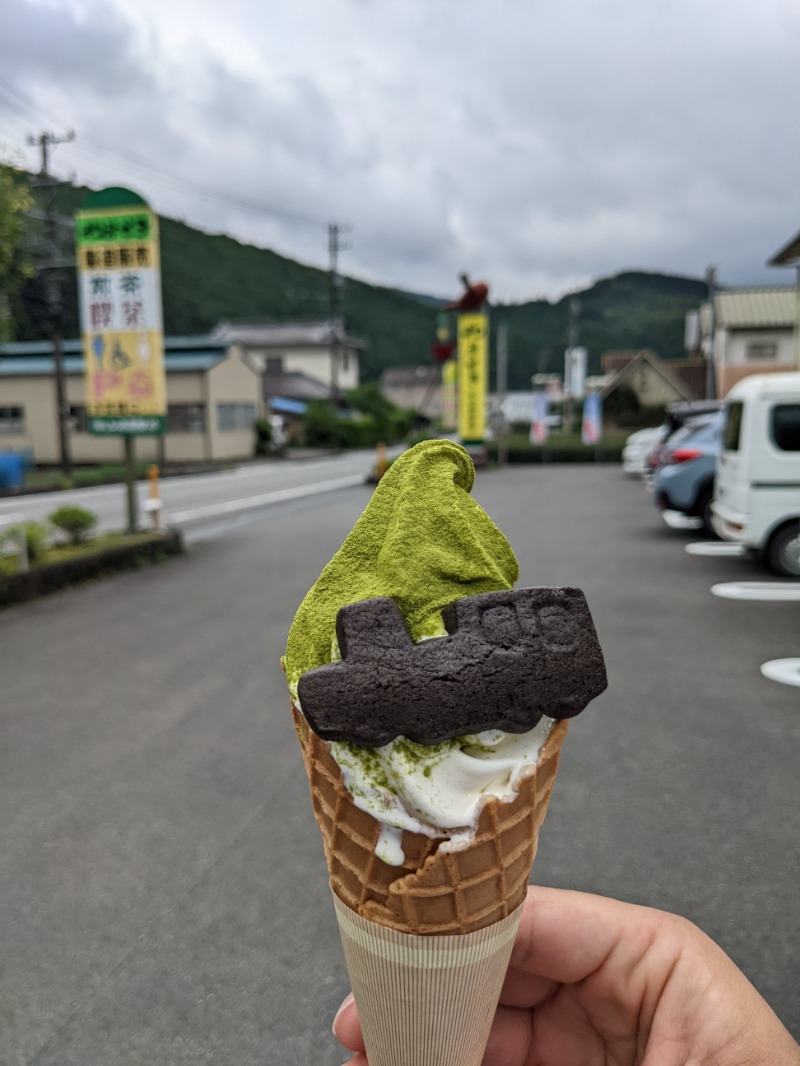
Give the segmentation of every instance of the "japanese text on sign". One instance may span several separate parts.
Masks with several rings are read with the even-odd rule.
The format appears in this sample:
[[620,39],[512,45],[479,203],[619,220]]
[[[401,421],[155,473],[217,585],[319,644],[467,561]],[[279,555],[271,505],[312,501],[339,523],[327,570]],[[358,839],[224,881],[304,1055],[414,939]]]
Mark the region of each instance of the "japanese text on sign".
[[485,417],[488,352],[488,317],[485,313],[461,314],[458,320],[458,380],[459,408],[458,429],[462,442],[482,442],[485,432]]
[[88,243],[104,243],[138,241],[148,241],[152,239],[152,217],[149,211],[139,213],[113,214],[96,217],[79,217],[76,222],[76,237],[79,244]]

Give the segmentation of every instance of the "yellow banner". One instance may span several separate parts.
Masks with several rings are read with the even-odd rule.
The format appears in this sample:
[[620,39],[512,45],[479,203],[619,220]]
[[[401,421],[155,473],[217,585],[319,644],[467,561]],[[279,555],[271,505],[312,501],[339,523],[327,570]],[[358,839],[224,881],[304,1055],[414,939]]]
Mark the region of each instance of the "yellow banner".
[[485,416],[488,370],[488,314],[478,312],[458,315],[458,432],[462,443],[483,443],[485,431]]
[[457,426],[457,364],[455,359],[451,358],[446,361],[442,367],[443,404],[442,422],[444,430],[455,430]]

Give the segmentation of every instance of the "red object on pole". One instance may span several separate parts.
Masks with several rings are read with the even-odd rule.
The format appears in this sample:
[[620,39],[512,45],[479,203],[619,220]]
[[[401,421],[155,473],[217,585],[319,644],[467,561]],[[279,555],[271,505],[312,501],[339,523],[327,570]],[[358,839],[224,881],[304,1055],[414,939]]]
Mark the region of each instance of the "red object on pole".
[[434,359],[439,362],[445,362],[453,356],[455,352],[455,345],[449,342],[443,343],[434,343],[431,347],[431,353]]
[[465,291],[458,300],[445,306],[444,310],[471,311],[479,309],[488,299],[489,287],[485,282],[470,283],[467,274],[461,274],[461,280],[465,287]]

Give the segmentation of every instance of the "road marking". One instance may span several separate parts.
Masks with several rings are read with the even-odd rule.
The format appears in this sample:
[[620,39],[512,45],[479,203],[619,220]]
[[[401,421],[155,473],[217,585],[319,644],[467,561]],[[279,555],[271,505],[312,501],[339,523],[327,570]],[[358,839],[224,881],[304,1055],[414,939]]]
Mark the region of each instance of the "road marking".
[[713,585],[711,589],[712,594],[721,598],[737,600],[743,600],[769,602],[788,601],[800,601],[800,583],[758,582],[730,582]]
[[358,474],[322,482],[275,491],[231,501],[208,505],[194,509],[176,512],[164,516],[168,524],[177,524],[207,518],[233,514],[243,511],[342,488],[365,484],[364,474]]
[[768,661],[760,667],[762,675],[777,682],[800,687],[800,658],[788,658]]
[[680,512],[669,510],[661,511],[664,522],[672,529],[685,530],[695,530],[703,527],[703,522],[701,518],[686,515]]
[[733,557],[744,556],[747,550],[744,545],[736,543],[702,542],[693,542],[686,545],[684,550],[690,555],[703,556],[718,556]]

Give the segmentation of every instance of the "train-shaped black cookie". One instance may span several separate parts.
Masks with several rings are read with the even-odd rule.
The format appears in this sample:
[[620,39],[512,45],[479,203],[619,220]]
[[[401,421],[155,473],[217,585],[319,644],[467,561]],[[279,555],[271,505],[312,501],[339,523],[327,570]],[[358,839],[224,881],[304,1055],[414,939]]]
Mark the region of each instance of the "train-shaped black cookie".
[[519,733],[532,729],[544,714],[557,719],[573,717],[608,686],[603,655],[583,591],[567,587],[538,587],[478,594],[452,602],[441,612],[447,635],[414,643],[403,615],[393,598],[377,597],[348,604],[339,610],[335,626],[342,660],[309,670],[300,677],[298,695],[302,710],[312,729],[323,739],[351,741],[369,747],[381,746],[401,735],[425,745],[490,729]]

